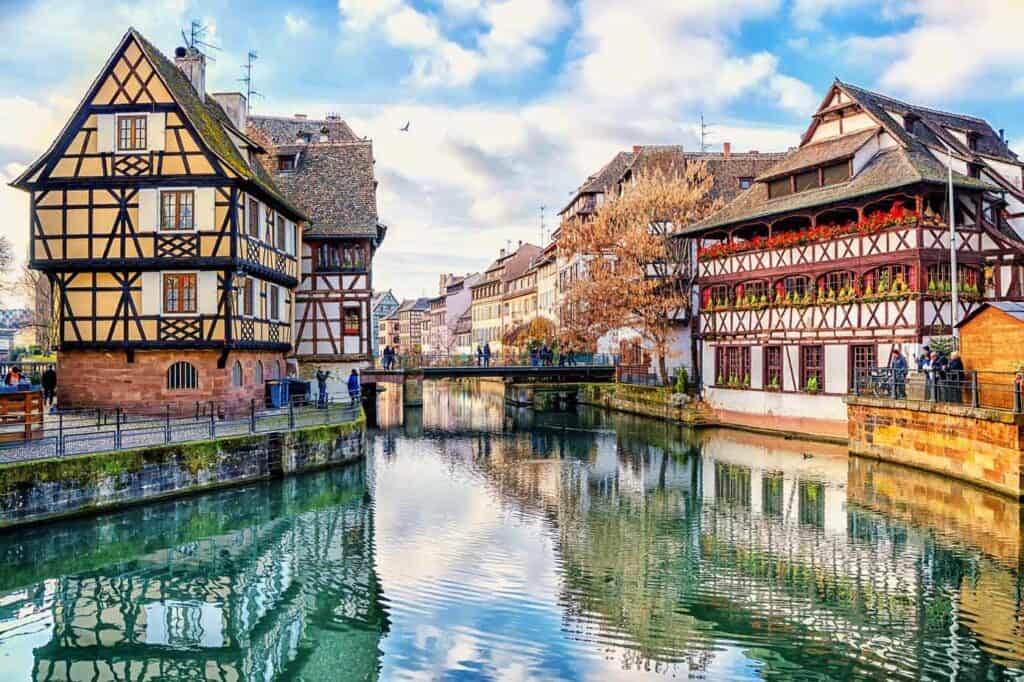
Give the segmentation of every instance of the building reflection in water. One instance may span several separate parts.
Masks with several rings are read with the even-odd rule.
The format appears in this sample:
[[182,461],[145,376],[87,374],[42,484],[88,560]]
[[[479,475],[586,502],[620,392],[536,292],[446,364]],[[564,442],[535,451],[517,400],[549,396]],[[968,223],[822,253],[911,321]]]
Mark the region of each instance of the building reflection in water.
[[451,467],[472,468],[506,504],[555,528],[561,585],[562,629],[576,642],[590,643],[623,672],[720,675],[725,653],[739,650],[760,677],[788,678],[797,673],[841,679],[878,676],[915,679],[954,672],[968,678],[991,678],[1024,667],[1024,584],[1022,580],[1022,505],[953,480],[847,456],[843,449],[717,429],[696,435],[670,425],[582,408],[571,414],[522,412],[505,406],[498,391],[464,391],[440,384],[424,390],[423,430],[437,432],[437,453]]
[[[2,537],[0,547],[11,571],[5,572],[0,614],[0,678],[47,680],[264,680],[300,677],[308,679],[374,679],[379,669],[379,640],[388,628],[374,562],[374,521],[365,484],[365,466],[354,467],[145,507],[64,525],[59,532],[29,531],[24,538]],[[34,583],[16,585],[30,571],[61,576]]]

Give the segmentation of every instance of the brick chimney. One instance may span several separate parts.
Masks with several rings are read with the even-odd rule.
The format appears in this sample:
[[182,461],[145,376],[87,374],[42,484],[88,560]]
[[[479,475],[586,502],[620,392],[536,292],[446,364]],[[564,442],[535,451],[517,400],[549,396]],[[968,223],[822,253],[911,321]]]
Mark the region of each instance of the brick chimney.
[[205,54],[193,47],[188,48],[178,47],[175,51],[175,64],[181,70],[192,85],[201,101],[205,101],[205,71],[206,65]]
[[723,142],[723,155],[728,158],[731,154],[731,142]]
[[638,154],[642,151],[643,147],[642,145],[633,145],[632,149],[634,154]]

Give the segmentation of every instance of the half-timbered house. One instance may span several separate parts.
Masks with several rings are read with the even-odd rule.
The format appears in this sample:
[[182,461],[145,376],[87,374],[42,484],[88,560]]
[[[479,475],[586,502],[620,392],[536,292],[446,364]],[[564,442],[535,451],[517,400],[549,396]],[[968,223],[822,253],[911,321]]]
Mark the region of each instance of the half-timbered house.
[[298,282],[296,224],[304,219],[303,212],[285,199],[255,159],[262,148],[245,134],[240,115],[245,109],[244,98],[236,94],[210,95],[205,92],[205,55],[193,48],[178,48],[172,62],[134,29],[127,31],[52,146],[11,184],[31,194],[30,266],[45,273],[52,289],[54,337],[59,353],[59,402],[64,406],[117,406],[164,411],[166,404],[189,410],[199,400],[239,406],[263,395],[263,380],[284,373],[284,355],[291,349],[292,291]]
[[301,279],[296,294],[295,345],[302,375],[311,376],[319,369],[329,370],[336,381],[343,382],[351,368],[369,367],[373,360],[372,305],[372,262],[376,250],[385,236],[386,228],[378,223],[372,141],[357,137],[345,121],[334,115],[315,120],[299,114],[293,117],[248,116],[248,133],[266,147],[268,153],[260,158],[285,196],[309,215],[309,223],[304,227],[301,260]]
[[[841,429],[847,415],[842,399],[857,372],[887,363],[895,346],[911,360],[931,337],[950,334],[953,326],[986,299],[1020,299],[1024,245],[1020,239],[1022,215],[1012,207],[1020,200],[1023,165],[985,120],[912,105],[836,80],[816,112],[797,149],[755,181],[752,187],[715,215],[684,232],[699,241],[698,275],[701,291],[702,375],[710,403],[721,410],[772,417],[815,418]],[[949,214],[955,218],[958,268],[951,274]],[[952,164],[955,201],[951,213],[947,183],[947,162]],[[953,310],[951,291],[955,280],[959,295],[958,311]]]

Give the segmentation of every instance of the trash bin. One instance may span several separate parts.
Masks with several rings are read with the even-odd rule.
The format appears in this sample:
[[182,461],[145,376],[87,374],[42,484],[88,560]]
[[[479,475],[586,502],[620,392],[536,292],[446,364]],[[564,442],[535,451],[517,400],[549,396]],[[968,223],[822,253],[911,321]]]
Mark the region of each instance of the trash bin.
[[292,378],[284,380],[288,386],[287,393],[288,399],[294,404],[305,404],[309,402],[310,392],[310,382]]
[[288,403],[288,384],[279,380],[267,380],[265,383],[265,398],[268,405],[275,408],[285,407]]

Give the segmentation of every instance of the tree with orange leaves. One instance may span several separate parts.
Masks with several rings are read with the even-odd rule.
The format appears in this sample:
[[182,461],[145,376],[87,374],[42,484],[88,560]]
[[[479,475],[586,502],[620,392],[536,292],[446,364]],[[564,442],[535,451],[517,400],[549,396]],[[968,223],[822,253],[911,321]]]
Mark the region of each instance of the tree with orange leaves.
[[563,226],[558,245],[560,258],[582,263],[581,275],[568,283],[564,291],[564,336],[577,343],[594,343],[599,336],[627,326],[635,329],[656,358],[662,379],[668,383],[667,364],[672,338],[691,310],[695,254],[692,240],[673,236],[679,229],[708,217],[720,208],[723,202],[711,198],[713,178],[703,161],[686,161],[679,152],[659,151],[643,155],[635,164],[632,177],[623,184],[621,195],[607,199],[591,220],[571,220]]

